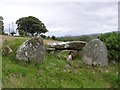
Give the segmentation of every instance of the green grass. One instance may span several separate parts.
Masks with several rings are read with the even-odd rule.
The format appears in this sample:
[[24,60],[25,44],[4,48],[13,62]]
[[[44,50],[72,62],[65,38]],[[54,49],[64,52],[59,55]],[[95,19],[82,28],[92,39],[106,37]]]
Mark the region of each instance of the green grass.
[[[63,52],[61,56],[60,54],[60,57],[56,56],[59,54],[56,54],[46,53],[45,59],[43,63],[39,65],[35,65],[34,63],[25,63],[24,61],[16,62],[15,54],[17,49],[21,43],[25,41],[27,39],[16,39],[12,41],[6,41],[3,46],[8,45],[13,49],[13,51],[10,55],[4,56],[2,58],[3,65],[2,66],[2,80],[3,88],[117,88],[119,80],[118,79],[118,74],[115,73],[118,72],[118,68],[117,64],[109,64],[108,66],[104,67],[97,67],[95,68],[91,66],[83,64],[80,58],[75,59],[72,63],[72,65],[67,72],[67,70],[65,70],[65,68],[67,64],[65,60],[64,59],[67,54],[67,52]],[[110,72],[106,72],[107,69]],[[101,68],[102,72],[99,71]]]

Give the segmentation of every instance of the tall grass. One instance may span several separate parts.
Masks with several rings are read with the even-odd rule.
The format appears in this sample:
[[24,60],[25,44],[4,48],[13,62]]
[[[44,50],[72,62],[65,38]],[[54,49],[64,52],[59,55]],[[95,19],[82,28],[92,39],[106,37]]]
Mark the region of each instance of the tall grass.
[[[47,53],[46,51],[45,59],[43,63],[39,65],[39,64],[37,65],[33,63],[25,63],[24,61],[16,62],[16,58],[15,57],[16,51],[20,44],[21,44],[26,40],[22,39],[14,39],[16,40],[4,42],[4,45],[9,45],[13,50],[14,51],[10,54],[2,58],[3,63],[2,70],[2,78],[3,88],[112,88],[117,88],[118,86],[118,73],[117,75],[118,69],[117,64],[109,64],[108,66],[104,67],[94,67],[83,64],[80,58],[76,58],[72,63],[72,66],[67,69],[69,70],[66,70],[66,65],[68,65],[64,57],[65,56],[67,55],[67,52],[63,52],[61,56],[59,57],[58,58],[57,54]],[[101,73],[99,70],[100,68],[102,71]],[[108,70],[108,72],[105,71]]]

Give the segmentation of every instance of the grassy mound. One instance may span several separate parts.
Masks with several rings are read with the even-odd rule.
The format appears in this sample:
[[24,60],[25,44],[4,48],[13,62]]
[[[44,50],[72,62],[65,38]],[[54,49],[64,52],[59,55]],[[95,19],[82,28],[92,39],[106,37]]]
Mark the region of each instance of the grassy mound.
[[[118,87],[118,64],[112,64],[112,63],[105,67],[94,67],[86,65],[82,63],[80,58],[75,59],[72,63],[72,66],[67,69],[66,68],[67,63],[66,62],[62,57],[58,57],[57,54],[46,53],[45,59],[43,64],[37,65],[33,64],[35,63],[25,63],[24,61],[16,62],[15,54],[17,49],[27,38],[23,39],[24,38],[16,38],[9,41],[4,41],[3,46],[8,45],[12,48],[13,52],[11,54],[2,57],[2,64],[3,62],[2,69],[2,78],[3,88],[113,88],[111,87],[116,88]],[[63,56],[66,54],[68,53],[63,53]]]

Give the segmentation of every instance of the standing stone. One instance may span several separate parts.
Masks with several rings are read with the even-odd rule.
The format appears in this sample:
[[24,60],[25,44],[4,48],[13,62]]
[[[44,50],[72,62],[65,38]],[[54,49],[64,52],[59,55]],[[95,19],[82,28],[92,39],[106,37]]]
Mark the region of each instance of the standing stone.
[[82,52],[83,54],[82,58],[84,63],[91,65],[98,66],[104,66],[108,65],[107,50],[106,46],[103,42],[98,39],[94,39],[92,40],[85,45],[85,47],[84,47]]
[[40,37],[34,37],[30,39],[25,41],[22,45],[21,44],[16,53],[16,59],[18,60],[22,60],[30,62],[32,61],[36,63],[40,63],[43,62],[45,54],[45,49],[43,45],[43,39]]

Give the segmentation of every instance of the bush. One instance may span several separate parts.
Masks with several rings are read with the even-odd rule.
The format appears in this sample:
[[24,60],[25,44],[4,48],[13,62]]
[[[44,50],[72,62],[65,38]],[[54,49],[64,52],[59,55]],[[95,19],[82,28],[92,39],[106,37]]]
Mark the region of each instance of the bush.
[[110,60],[114,60],[119,61],[120,59],[120,33],[118,32],[113,32],[109,33],[101,34],[99,38],[105,43],[108,49],[108,57]]
[[41,34],[40,36],[45,39],[47,37],[45,35]]
[[93,37],[85,35],[80,36],[80,40],[79,38],[80,41],[84,41],[88,42],[93,39]]
[[50,37],[54,40],[57,38],[54,36]]
[[25,36],[26,35],[25,31],[21,30],[18,31],[20,36]]

